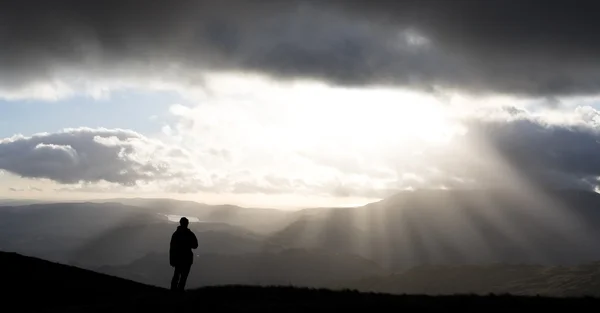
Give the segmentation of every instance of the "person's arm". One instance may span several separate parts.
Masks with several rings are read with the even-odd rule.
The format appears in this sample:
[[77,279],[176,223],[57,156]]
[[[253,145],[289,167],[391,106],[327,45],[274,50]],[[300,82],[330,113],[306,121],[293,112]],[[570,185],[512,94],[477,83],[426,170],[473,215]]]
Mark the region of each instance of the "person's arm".
[[174,233],[171,238],[169,250],[169,261],[171,266],[175,266],[175,258],[173,249],[174,241]]
[[191,247],[193,249],[197,249],[198,247],[198,241],[196,236],[193,232],[189,232],[191,233],[191,240],[192,238]]

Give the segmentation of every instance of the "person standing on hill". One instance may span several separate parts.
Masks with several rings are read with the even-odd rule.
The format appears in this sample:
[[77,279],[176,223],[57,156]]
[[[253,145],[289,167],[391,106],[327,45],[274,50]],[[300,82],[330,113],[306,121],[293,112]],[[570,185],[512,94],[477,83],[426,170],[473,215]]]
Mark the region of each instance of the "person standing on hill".
[[171,282],[171,291],[184,291],[185,286],[189,272],[193,263],[194,256],[191,249],[196,249],[198,246],[198,242],[194,233],[188,228],[189,220],[183,216],[180,220],[180,225],[171,237],[169,255],[170,253],[170,264],[174,269],[174,273]]

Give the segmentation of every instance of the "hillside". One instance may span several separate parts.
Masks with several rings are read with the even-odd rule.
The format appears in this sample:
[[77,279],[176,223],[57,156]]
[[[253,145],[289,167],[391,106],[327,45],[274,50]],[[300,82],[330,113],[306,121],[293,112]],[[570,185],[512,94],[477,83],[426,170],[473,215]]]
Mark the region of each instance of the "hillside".
[[[106,265],[122,265],[127,264],[150,253],[159,253],[168,250],[170,238],[178,223],[171,221],[157,208],[140,207],[111,202],[103,203],[88,203],[58,203],[0,207],[0,250],[17,252],[23,254],[88,268]],[[197,235],[203,253],[235,254],[279,250],[279,246],[270,243],[264,236],[242,227],[222,222],[203,222],[193,223],[189,226]]]
[[287,224],[293,216],[292,212],[288,211],[274,209],[241,207],[233,205],[211,205],[190,201],[186,201],[162,198],[119,198],[121,199],[97,200],[90,201],[95,203],[104,204],[118,203],[143,208],[145,212],[161,214],[169,214],[195,217],[202,221],[217,223],[225,223],[250,229],[254,232],[268,233],[276,230]]
[[402,192],[378,202],[360,207],[313,210],[271,236],[273,241],[285,246],[324,249],[337,252],[357,254],[375,261],[387,269],[398,271],[421,265],[446,265],[504,263],[517,263],[555,265],[572,265],[600,260],[600,197],[599,193],[571,190],[533,189],[529,190],[422,190]]
[[0,288],[2,292],[3,301],[2,305],[12,309],[7,311],[17,312],[30,311],[63,310],[84,311],[89,307],[107,308],[116,303],[133,307],[146,307],[145,302],[149,299],[164,293],[162,289],[123,279],[36,258],[28,257],[14,253],[0,252]]
[[[312,287],[325,287],[339,281],[354,280],[375,276],[383,275],[387,273],[375,263],[369,260],[354,255],[336,254],[323,251],[293,250],[284,250],[276,253],[252,253],[232,255],[218,254],[201,254],[196,257],[188,281],[188,287],[197,287],[234,284],[239,285],[288,285]],[[127,265],[121,266],[106,266],[97,268],[97,271],[157,286],[168,287],[172,273],[172,269],[168,263],[168,254],[150,254]]]
[[471,296],[467,295],[439,296],[404,295],[400,296],[319,289],[279,287],[226,286],[205,288],[188,291],[184,296],[175,296],[165,290],[73,267],[11,253],[0,252],[0,274],[2,278],[0,285],[3,291],[3,306],[10,308],[11,312],[242,312],[334,312],[347,310],[377,312],[405,311],[410,312],[445,312],[455,309],[465,312],[496,312],[546,310],[550,308],[558,310],[589,311],[600,308],[600,300],[593,298],[559,298],[496,296]]
[[[71,264],[91,268],[104,265],[125,265],[150,253],[161,253],[168,250],[170,238],[177,224],[170,222],[158,221],[153,223],[116,227],[95,238],[90,239],[67,254]],[[282,249],[278,246],[271,244],[261,236],[240,228],[225,224],[200,222],[202,223],[193,223],[189,226],[196,234],[202,253],[229,254],[254,253],[266,251],[276,251]]]
[[364,291],[382,292],[396,294],[426,294],[430,295],[469,294],[477,294],[484,295],[490,293],[534,296],[538,295],[558,297],[592,296],[600,298],[600,262],[573,266],[555,266],[504,264],[476,265],[444,266],[421,266],[399,273],[364,279],[352,282],[348,281],[339,283],[337,288],[349,288]]
[[[197,286],[232,284],[291,284],[314,287],[327,286],[343,283],[355,284],[356,280],[376,276],[366,283],[359,283],[352,288],[398,293],[499,292],[518,292],[525,294],[534,294],[543,290],[552,295],[585,294],[595,287],[591,283],[586,286],[578,285],[596,274],[575,275],[579,270],[567,273],[554,270],[538,270],[545,275],[537,276],[537,266],[574,266],[600,261],[600,194],[569,190],[539,190],[531,194],[507,190],[422,190],[400,193],[384,200],[361,207],[308,209],[281,215],[274,213],[272,217],[289,219],[284,226],[269,234],[245,228],[239,216],[255,216],[248,224],[255,226],[263,214],[272,214],[272,210],[242,208],[231,206],[208,206],[192,202],[148,199],[127,204],[113,202],[97,203],[54,203],[0,207],[0,251],[10,251],[111,274],[149,284],[166,287],[171,271],[166,262],[170,237],[177,224],[163,213],[173,214],[204,207],[209,221],[192,222],[189,227],[198,235],[199,247],[194,253],[200,256],[190,281]],[[503,278],[513,277],[511,265],[533,266],[531,272],[524,272],[521,281],[511,281]],[[487,268],[489,264],[505,264],[492,270],[464,267],[468,264]],[[421,269],[407,277],[405,271],[412,268]],[[431,266],[441,266],[437,273],[431,272]],[[564,276],[569,279],[562,288]],[[431,278],[444,278],[442,283]],[[530,282],[523,281],[531,276]]]

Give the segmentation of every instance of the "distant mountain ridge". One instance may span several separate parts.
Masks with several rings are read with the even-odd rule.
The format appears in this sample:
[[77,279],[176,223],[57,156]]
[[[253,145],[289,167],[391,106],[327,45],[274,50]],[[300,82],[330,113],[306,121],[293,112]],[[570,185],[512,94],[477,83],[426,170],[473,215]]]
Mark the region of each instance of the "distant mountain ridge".
[[401,270],[420,265],[437,264],[462,264],[506,262],[510,263],[551,264],[577,264],[600,260],[600,205],[600,194],[577,190],[562,190],[540,189],[530,194],[528,190],[422,190],[402,192],[378,202],[355,208],[338,208],[314,212],[308,217],[299,219],[272,235],[273,241],[287,246],[330,249],[337,252],[352,253],[374,260],[385,267],[394,270]]
[[[127,264],[150,253],[168,251],[170,236],[178,224],[169,221],[165,216],[133,206],[119,204],[73,203],[59,203],[11,208],[0,208],[0,246],[1,250],[17,252],[89,268],[105,265]],[[241,227],[219,222],[191,223],[190,228],[197,233],[203,253],[243,253],[281,250],[281,246],[270,242],[266,237]]]
[[[177,224],[167,218],[165,214],[197,216],[204,222],[190,225],[198,237],[201,245],[195,253],[204,257],[214,269],[210,280],[199,280],[199,284],[229,282],[277,282],[269,273],[283,273],[286,265],[292,273],[289,280],[307,285],[322,284],[327,280],[350,281],[375,274],[375,267],[381,268],[383,276],[421,266],[449,266],[502,264],[557,265],[573,266],[600,260],[600,194],[580,191],[540,189],[531,190],[424,190],[399,193],[386,199],[361,207],[308,209],[294,212],[265,209],[249,209],[233,206],[207,206],[191,202],[142,200],[148,202],[135,205],[112,202],[54,203],[0,207],[0,250],[11,251],[90,269],[107,268],[118,269],[119,276],[128,277],[140,268],[154,268],[154,280],[163,285],[170,267],[165,262],[169,239]],[[350,271],[331,271],[318,279],[303,279],[336,267],[354,269]],[[274,268],[246,266],[259,260],[272,264]],[[293,258],[280,256],[284,251],[305,251]],[[301,267],[298,260],[306,260],[313,267]],[[228,276],[217,271],[236,273]]]

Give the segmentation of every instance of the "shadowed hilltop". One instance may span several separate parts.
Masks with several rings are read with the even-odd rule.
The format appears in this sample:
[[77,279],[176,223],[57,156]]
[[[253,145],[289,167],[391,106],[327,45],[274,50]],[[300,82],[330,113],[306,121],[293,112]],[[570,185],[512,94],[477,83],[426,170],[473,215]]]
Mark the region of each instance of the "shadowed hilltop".
[[600,299],[587,297],[572,298],[524,297],[505,295],[476,296],[470,295],[436,296],[414,295],[393,295],[370,293],[362,293],[350,290],[338,291],[305,288],[236,286],[208,287],[189,291],[184,296],[175,296],[165,289],[146,285],[91,271],[12,253],[0,252],[0,274],[5,306],[10,307],[12,312],[231,312],[330,312],[353,309],[383,312],[405,310],[412,312],[445,312],[451,309],[458,309],[462,312],[505,312],[509,310],[546,310],[550,308],[561,310],[589,310],[600,306]]

